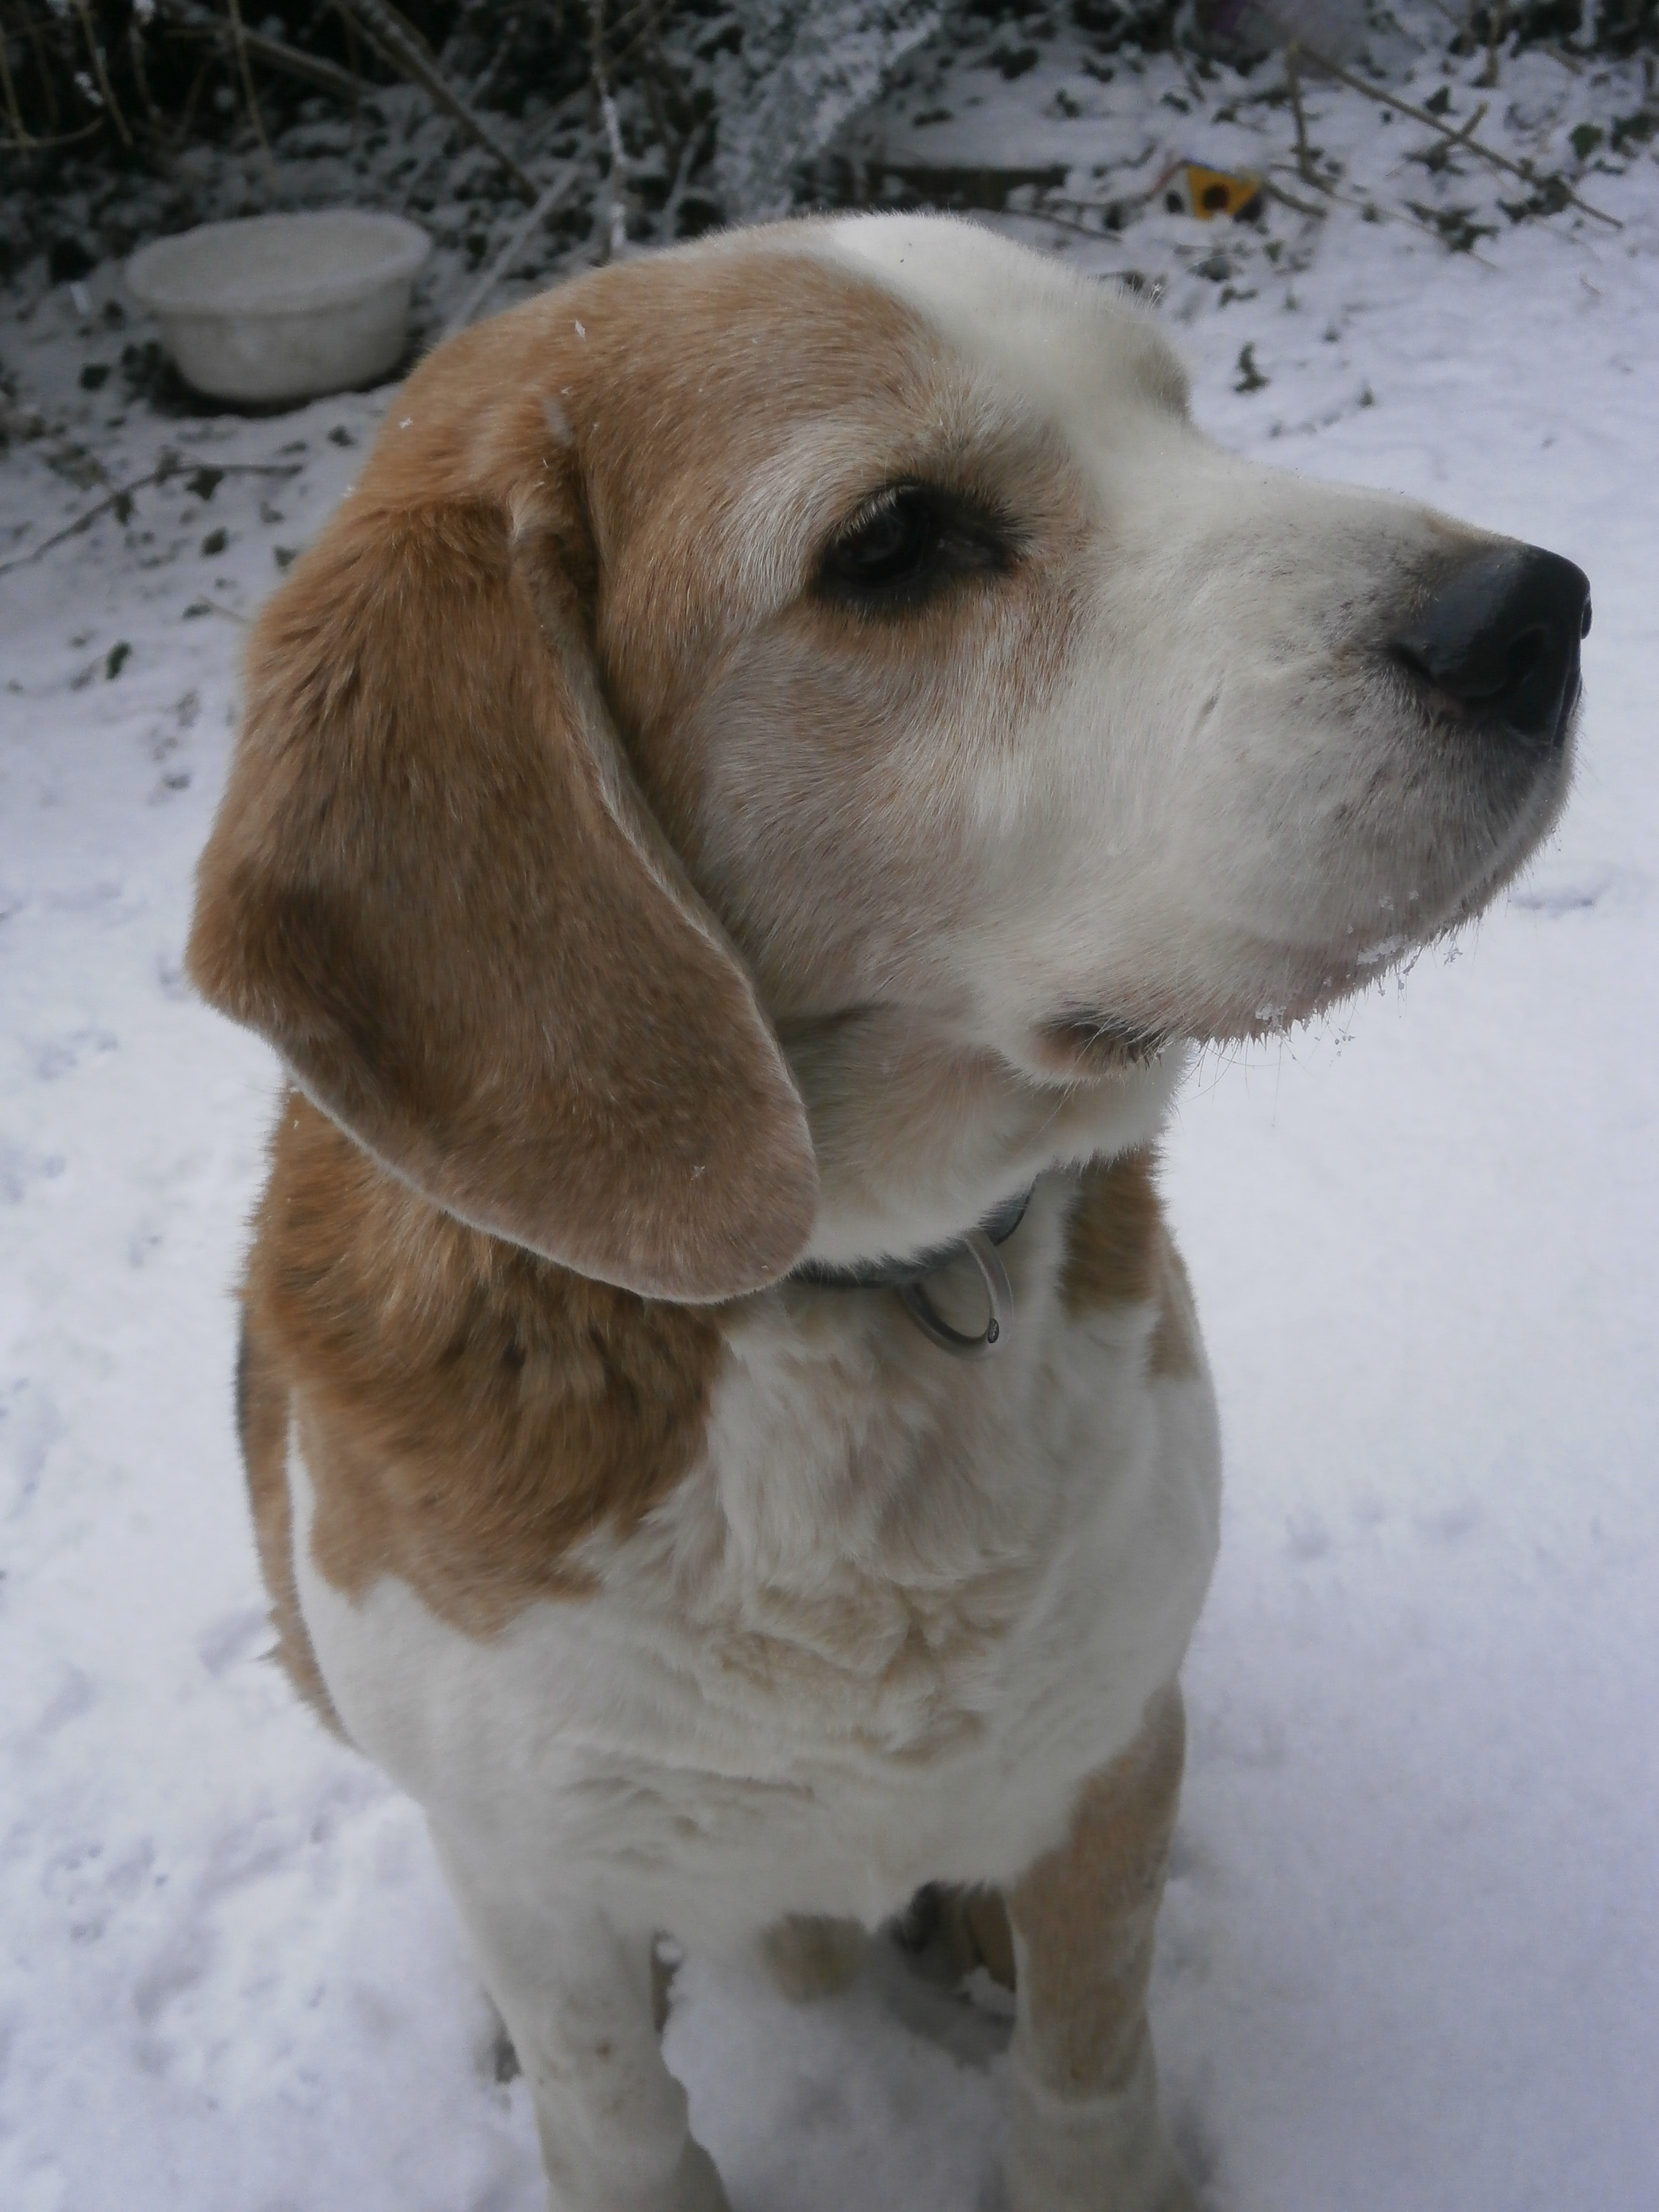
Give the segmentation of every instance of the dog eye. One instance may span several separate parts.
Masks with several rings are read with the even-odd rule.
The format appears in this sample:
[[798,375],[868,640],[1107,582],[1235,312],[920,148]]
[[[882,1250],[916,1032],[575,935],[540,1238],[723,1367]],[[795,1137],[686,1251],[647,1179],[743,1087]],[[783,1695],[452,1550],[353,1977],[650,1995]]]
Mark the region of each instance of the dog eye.
[[1006,532],[995,520],[927,485],[904,484],[887,488],[863,507],[829,546],[819,570],[818,586],[824,596],[872,611],[898,611],[928,601],[958,575],[1006,569],[1012,555]]

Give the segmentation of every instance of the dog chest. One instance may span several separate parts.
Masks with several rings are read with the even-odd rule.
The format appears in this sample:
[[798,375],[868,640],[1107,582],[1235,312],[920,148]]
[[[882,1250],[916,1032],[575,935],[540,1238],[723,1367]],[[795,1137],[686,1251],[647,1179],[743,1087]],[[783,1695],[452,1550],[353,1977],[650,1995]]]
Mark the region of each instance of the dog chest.
[[442,1822],[545,1862],[547,1879],[626,1888],[679,1928],[812,1908],[879,1917],[927,1877],[988,1878],[1018,1869],[1058,1832],[1077,1782],[1130,1739],[1148,1697],[1175,1673],[1201,1601],[1214,1547],[1218,1456],[1207,1376],[1149,1375],[1157,1315],[1141,1306],[1066,1320],[1056,1307],[975,1394],[927,1347],[908,1384],[878,1368],[886,1318],[833,1305],[820,1328],[773,1309],[734,1340],[698,1465],[629,1534],[597,1534],[584,1548],[585,1590],[527,1607],[495,1635],[465,1634],[392,1575],[351,1598],[318,1572],[309,1540],[315,1501],[301,1451],[290,1449],[297,1580],[307,1626],[335,1703],[354,1737]]

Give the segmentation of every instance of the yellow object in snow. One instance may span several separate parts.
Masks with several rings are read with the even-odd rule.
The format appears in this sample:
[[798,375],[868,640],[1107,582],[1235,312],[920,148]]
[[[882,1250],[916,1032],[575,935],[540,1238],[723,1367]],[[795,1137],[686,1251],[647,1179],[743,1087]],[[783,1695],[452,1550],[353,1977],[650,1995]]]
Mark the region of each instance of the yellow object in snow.
[[1166,173],[1158,189],[1163,193],[1164,207],[1169,213],[1185,213],[1206,221],[1221,215],[1249,219],[1259,212],[1263,191],[1262,179],[1252,174],[1225,172],[1188,161],[1180,161]]

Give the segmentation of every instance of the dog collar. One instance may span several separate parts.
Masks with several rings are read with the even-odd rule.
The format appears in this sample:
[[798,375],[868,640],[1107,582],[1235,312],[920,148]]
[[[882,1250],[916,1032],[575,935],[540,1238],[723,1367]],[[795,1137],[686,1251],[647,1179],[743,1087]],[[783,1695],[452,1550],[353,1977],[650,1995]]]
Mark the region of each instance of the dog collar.
[[[968,1359],[985,1358],[1006,1345],[1012,1322],[1012,1289],[997,1248],[1006,1242],[1019,1226],[1029,1205],[1034,1186],[1004,1203],[967,1234],[909,1258],[844,1267],[809,1261],[793,1270],[791,1279],[828,1290],[896,1290],[908,1316],[929,1340],[955,1357]],[[925,1286],[928,1279],[965,1254],[979,1270],[989,1306],[986,1328],[977,1336],[966,1335],[945,1322],[931,1303]]]

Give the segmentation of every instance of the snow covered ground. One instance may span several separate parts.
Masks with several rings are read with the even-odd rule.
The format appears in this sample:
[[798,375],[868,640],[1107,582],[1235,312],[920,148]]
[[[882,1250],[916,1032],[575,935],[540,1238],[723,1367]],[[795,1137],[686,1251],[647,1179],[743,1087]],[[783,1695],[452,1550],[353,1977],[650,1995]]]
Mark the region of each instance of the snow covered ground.
[[[1193,1753],[1153,2002],[1170,2106],[1213,2212],[1645,2211],[1659,2200],[1659,763],[1654,750],[1656,487],[1659,469],[1659,169],[1639,145],[1581,189],[1626,224],[1524,222],[1455,255],[1413,222],[1271,212],[1267,239],[1155,215],[1104,244],[1037,223],[1010,226],[1097,269],[1132,266],[1169,284],[1160,311],[1194,365],[1199,417],[1228,444],[1307,471],[1394,487],[1570,554],[1595,587],[1580,779],[1565,826],[1521,887],[1468,935],[1310,1036],[1206,1062],[1184,1097],[1167,1175],[1218,1377],[1230,1460],[1224,1559],[1188,1674]],[[179,975],[192,869],[225,766],[242,621],[342,492],[389,394],[330,400],[278,418],[162,417],[77,379],[118,354],[106,269],[85,290],[0,299],[0,363],[120,484],[175,448],[178,473],[0,586],[0,2203],[9,2212],[532,2212],[540,2185],[523,2085],[496,2081],[493,2028],[414,1811],[310,1722],[272,1668],[230,1424],[231,1297],[276,1073],[263,1049],[194,1005]],[[880,1954],[849,1996],[807,2010],[696,1957],[680,1975],[668,2047],[739,2212],[994,2212],[1002,2032]],[[975,158],[1045,161],[1138,128],[1164,154],[1286,147],[1282,108],[1219,125],[1076,74],[1059,48],[1014,81],[988,71]],[[1310,90],[1312,133],[1390,207],[1492,194],[1401,162],[1426,134],[1351,94]],[[1581,81],[1539,55],[1509,76],[1492,127],[1516,146],[1636,106],[1639,82]],[[37,441],[0,473],[0,563],[99,498],[66,448]],[[885,119],[900,152],[927,132],[921,83]]]

